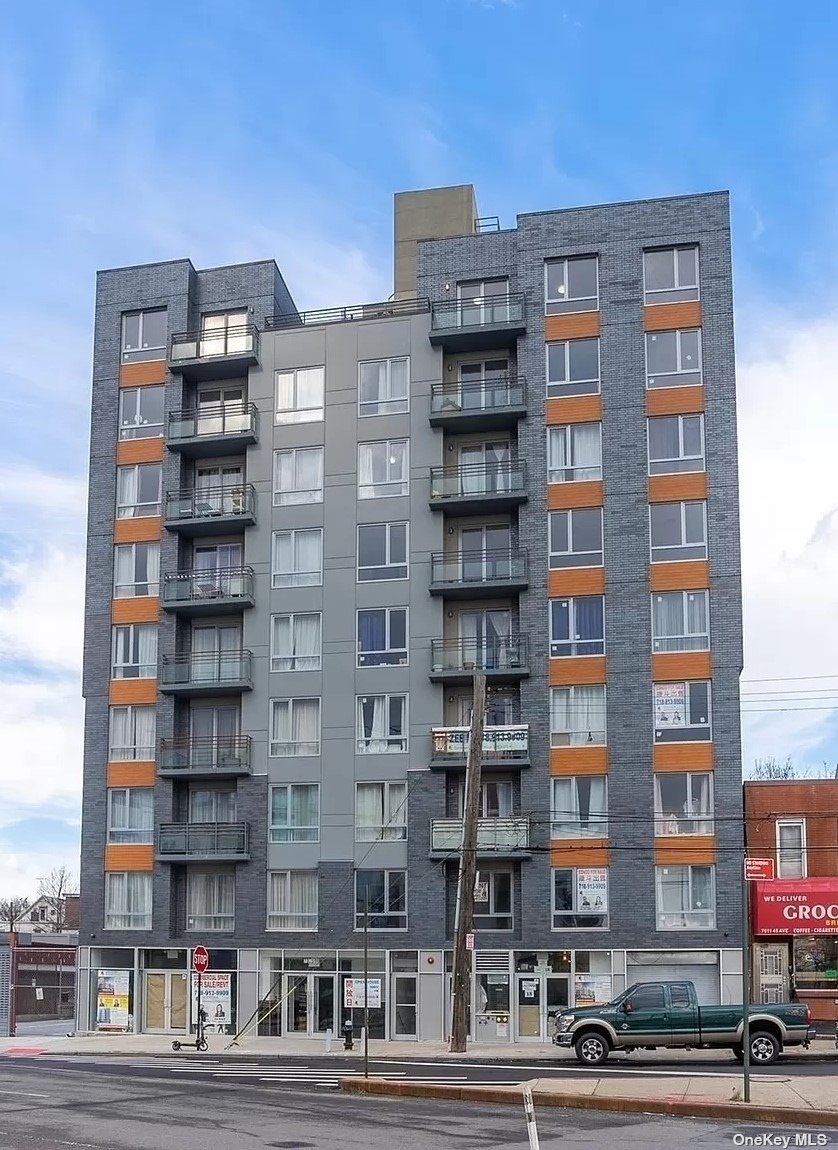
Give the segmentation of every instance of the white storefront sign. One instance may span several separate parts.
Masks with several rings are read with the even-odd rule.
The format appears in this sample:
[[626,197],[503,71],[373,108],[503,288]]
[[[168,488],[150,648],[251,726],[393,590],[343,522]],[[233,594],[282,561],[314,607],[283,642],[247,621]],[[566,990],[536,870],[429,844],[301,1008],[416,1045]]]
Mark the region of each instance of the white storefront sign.
[[[364,978],[345,978],[344,983],[344,1005],[345,1009],[365,1008]],[[381,978],[369,978],[367,983],[369,998],[368,1004],[370,1009],[381,1008]]]

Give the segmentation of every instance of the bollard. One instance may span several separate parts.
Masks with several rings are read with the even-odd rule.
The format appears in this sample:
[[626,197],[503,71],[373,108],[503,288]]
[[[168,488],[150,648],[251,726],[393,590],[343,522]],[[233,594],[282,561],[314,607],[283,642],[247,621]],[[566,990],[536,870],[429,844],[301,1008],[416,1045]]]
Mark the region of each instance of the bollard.
[[330,1054],[332,1048],[333,1032],[331,1027],[328,1027],[325,1033],[325,1054]]
[[344,1049],[349,1051],[353,1049],[353,1026],[351,1018],[347,1018],[343,1025],[344,1037]]

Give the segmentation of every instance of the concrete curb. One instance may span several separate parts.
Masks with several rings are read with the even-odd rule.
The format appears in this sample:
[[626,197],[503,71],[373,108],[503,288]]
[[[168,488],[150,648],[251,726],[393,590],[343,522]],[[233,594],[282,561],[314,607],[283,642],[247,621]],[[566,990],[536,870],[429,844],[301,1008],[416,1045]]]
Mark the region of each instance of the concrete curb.
[[[712,1119],[718,1118],[774,1124],[838,1127],[838,1111],[764,1106],[732,1102],[676,1101],[653,1098],[624,1098],[609,1096],[564,1094],[537,1090],[533,1092],[533,1102],[541,1107],[605,1110],[627,1113],[641,1113]],[[523,1104],[521,1087],[453,1086],[373,1079],[348,1078],[339,1080],[341,1092],[359,1095],[393,1096],[482,1103]]]

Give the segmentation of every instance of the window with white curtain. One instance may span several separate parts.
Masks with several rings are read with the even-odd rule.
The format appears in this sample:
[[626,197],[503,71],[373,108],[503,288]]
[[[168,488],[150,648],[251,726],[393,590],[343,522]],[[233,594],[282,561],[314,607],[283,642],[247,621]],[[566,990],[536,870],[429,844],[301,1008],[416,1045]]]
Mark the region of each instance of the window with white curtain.
[[155,759],[156,747],[156,708],[152,706],[112,706],[109,710],[109,761],[151,761]]
[[116,515],[117,519],[155,516],[161,515],[162,465],[158,463],[118,466],[116,489]]
[[231,823],[236,821],[237,815],[237,795],[235,790],[223,790],[194,788],[189,791],[188,800],[188,822],[193,823]]
[[409,357],[359,362],[359,416],[390,415],[409,411]]
[[556,868],[552,870],[552,926],[554,930],[566,929],[603,929],[609,927],[609,871],[607,867],[597,868]]
[[286,424],[316,422],[324,420],[325,384],[325,369],[322,365],[275,372],[276,402],[275,420],[277,424]]
[[269,841],[273,843],[319,842],[319,784],[307,783],[272,785],[270,791],[270,814]]
[[699,296],[698,261],[698,248],[695,244],[683,246],[648,250],[643,253],[644,291],[646,305],[698,300]]
[[119,390],[119,439],[155,438],[163,436],[164,398],[165,386],[145,386],[137,388],[123,388]]
[[355,875],[355,930],[363,929],[367,916],[369,930],[407,929],[407,872],[403,870],[356,870]]
[[356,782],[355,825],[356,842],[407,840],[407,787],[405,782]]
[[104,928],[108,930],[150,930],[152,926],[152,874],[148,872],[106,872],[105,880]]
[[318,924],[318,871],[293,870],[268,873],[268,902],[267,929],[281,931],[316,931]]
[[714,830],[713,815],[713,772],[656,772],[654,780],[655,816],[655,835],[660,836],[671,836],[683,834],[712,834]]
[[691,930],[714,929],[716,924],[714,866],[676,866],[656,866],[656,930]]
[[658,652],[709,650],[709,591],[702,590],[652,593],[653,651]]
[[604,745],[606,741],[606,689],[604,685],[582,686],[575,685],[564,687],[552,687],[550,693],[551,747],[569,746]]
[[213,873],[201,872],[190,868],[187,872],[187,890],[186,931],[195,931],[232,932],[235,927],[235,876],[232,872]]
[[409,494],[409,444],[407,439],[362,443],[358,444],[358,499],[366,499],[398,496]]
[[357,667],[365,667],[391,665],[407,665],[408,661],[407,638],[408,632],[408,608],[371,608],[357,611]]
[[700,472],[705,471],[704,436],[704,414],[689,414],[655,417],[647,419],[648,459],[648,475]]
[[709,681],[696,680],[687,682],[653,683],[654,742],[685,742],[710,741],[712,737],[711,718],[711,690]]
[[269,753],[272,757],[301,756],[315,756],[320,754],[320,718],[321,702],[320,698],[291,698],[271,700],[271,721]]
[[[509,818],[513,816],[514,801],[514,783],[510,780],[493,779],[481,782],[479,808],[479,817],[488,819],[503,818]],[[458,787],[457,802],[457,818],[463,818],[465,811],[465,781],[461,780]]]
[[547,377],[546,392],[548,398],[555,398],[600,393],[599,338],[550,342],[546,343],[546,373]]
[[552,778],[551,834],[553,838],[608,837],[607,802],[607,779],[605,775],[593,776],[575,776]]
[[650,505],[651,562],[665,562],[689,560],[702,560],[707,558],[706,501],[690,501],[670,503],[654,503]]
[[107,794],[108,799],[107,842],[117,844],[147,844],[153,842],[153,788],[109,788]]
[[553,483],[598,480],[602,478],[601,423],[579,423],[547,428],[548,482]]
[[324,448],[320,446],[278,450],[274,454],[273,504],[279,506],[320,503],[323,499]]
[[112,629],[112,668],[111,677],[115,679],[136,678],[155,678],[157,674],[157,644],[158,630],[156,624],[135,624],[116,625]]
[[549,562],[550,569],[572,567],[603,566],[603,521],[602,508],[582,508],[578,509],[552,511],[548,513]]
[[479,611],[461,611],[457,619],[460,641],[458,656],[459,663],[464,667],[471,665],[489,670],[521,665],[521,653],[517,638],[513,640],[512,631],[512,611],[506,608]]
[[159,591],[159,565],[160,543],[148,543],[117,544],[114,549],[114,597],[158,596]]
[[599,308],[598,291],[598,257],[593,255],[545,260],[545,311],[547,315],[584,311],[595,311]]
[[604,596],[579,596],[570,598],[550,600],[550,658],[560,657],[600,655],[604,653]]
[[320,612],[304,612],[271,616],[271,629],[270,668],[272,672],[303,671],[321,670],[321,650],[322,616]]
[[272,584],[273,588],[308,586],[318,586],[322,584],[323,574],[323,532],[321,528],[306,528],[273,532],[273,545]]
[[805,819],[777,819],[776,824],[777,878],[806,878],[807,871]]
[[652,389],[677,386],[698,385],[702,383],[701,350],[701,329],[652,332],[646,332],[646,356],[647,388]]
[[357,581],[364,582],[403,579],[408,578],[408,526],[407,521],[381,524],[367,524],[359,525],[357,531]]
[[357,696],[357,752],[366,754],[394,752],[403,752],[407,750],[408,737],[407,732],[407,696],[403,694]]

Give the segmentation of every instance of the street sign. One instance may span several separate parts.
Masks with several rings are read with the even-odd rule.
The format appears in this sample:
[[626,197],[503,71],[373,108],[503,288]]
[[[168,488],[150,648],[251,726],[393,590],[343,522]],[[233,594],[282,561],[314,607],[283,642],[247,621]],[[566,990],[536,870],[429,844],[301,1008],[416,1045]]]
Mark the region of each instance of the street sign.
[[744,861],[744,877],[746,881],[763,880],[773,880],[775,876],[774,871],[774,862],[773,858],[760,858],[746,857]]
[[475,941],[475,937],[473,933],[467,933],[466,936],[466,943],[465,941],[466,950],[470,951],[474,950]]
[[362,1009],[367,1005],[372,1009],[377,1009],[381,1007],[381,978],[371,978],[366,981],[369,993],[369,1002],[365,1004],[365,978],[345,978],[344,983],[344,1008],[349,1009],[357,1008]]
[[192,956],[192,967],[193,971],[199,974],[205,973],[209,966],[209,956],[206,947],[202,945],[198,945],[193,949]]

